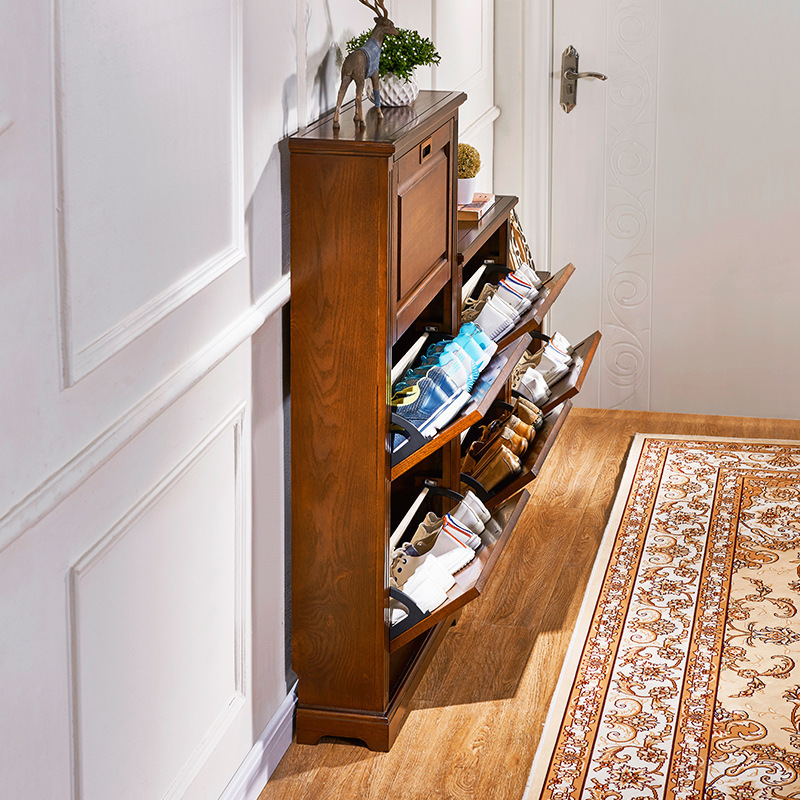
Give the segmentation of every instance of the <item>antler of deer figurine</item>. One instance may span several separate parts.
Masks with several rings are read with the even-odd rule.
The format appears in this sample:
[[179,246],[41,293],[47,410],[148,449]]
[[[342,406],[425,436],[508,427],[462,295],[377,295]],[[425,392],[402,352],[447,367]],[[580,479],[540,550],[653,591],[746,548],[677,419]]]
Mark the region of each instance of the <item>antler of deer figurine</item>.
[[341,105],[346,91],[351,82],[355,81],[356,89],[356,99],[354,120],[357,126],[365,126],[362,104],[362,97],[364,85],[367,78],[372,80],[374,104],[377,110],[379,118],[383,117],[380,100],[378,67],[383,39],[387,35],[398,36],[399,32],[389,18],[383,0],[372,3],[367,0],[358,0],[376,13],[375,26],[371,33],[370,37],[364,45],[347,56],[342,65],[340,86],[333,121],[333,128],[338,130]]

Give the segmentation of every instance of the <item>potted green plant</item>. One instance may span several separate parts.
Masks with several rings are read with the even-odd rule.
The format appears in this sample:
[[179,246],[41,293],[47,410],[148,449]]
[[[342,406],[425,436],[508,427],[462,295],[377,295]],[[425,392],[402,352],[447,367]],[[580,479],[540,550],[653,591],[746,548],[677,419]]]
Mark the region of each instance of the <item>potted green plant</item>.
[[[398,35],[387,37],[383,42],[381,50],[379,68],[381,103],[386,106],[404,106],[413,103],[419,93],[419,86],[415,78],[414,71],[417,66],[431,66],[440,62],[441,57],[431,40],[422,36],[415,30],[401,28]],[[365,44],[372,32],[368,30],[346,42],[348,55]]]
[[457,154],[458,192],[457,205],[465,205],[473,201],[477,179],[476,177],[481,165],[481,160],[478,150],[474,147],[465,143],[459,143]]

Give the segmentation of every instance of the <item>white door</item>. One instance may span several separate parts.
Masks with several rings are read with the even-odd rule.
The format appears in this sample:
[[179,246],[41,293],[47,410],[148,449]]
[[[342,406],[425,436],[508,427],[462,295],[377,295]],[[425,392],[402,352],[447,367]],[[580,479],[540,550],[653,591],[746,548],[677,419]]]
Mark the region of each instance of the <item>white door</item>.
[[[599,357],[579,399],[584,405],[651,410],[785,417],[800,417],[800,374],[794,352],[800,337],[800,271],[796,265],[800,236],[800,110],[792,84],[800,31],[800,7],[792,0],[776,0],[770,4],[642,0],[609,0],[591,5],[574,0],[554,0],[550,74],[552,178],[550,264],[554,269],[572,260],[578,269],[552,313],[552,326],[575,340],[599,327],[604,334]],[[609,81],[579,80],[576,108],[568,115],[559,106],[561,54],[571,44],[580,53],[580,69],[607,73]],[[543,135],[530,124],[524,135],[535,144]],[[530,0],[531,14],[546,5]]]

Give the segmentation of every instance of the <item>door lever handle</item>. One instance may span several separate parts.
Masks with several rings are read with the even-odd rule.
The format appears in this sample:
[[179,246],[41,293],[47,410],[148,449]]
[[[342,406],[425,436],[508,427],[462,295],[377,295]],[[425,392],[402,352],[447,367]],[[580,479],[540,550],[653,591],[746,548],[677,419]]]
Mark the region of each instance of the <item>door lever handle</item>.
[[567,70],[565,73],[565,77],[569,80],[575,80],[583,78],[596,78],[603,81],[607,80],[607,75],[597,72],[582,72],[578,73],[572,70]]
[[577,81],[582,78],[595,78],[603,81],[607,81],[607,75],[597,72],[578,72],[579,53],[571,45],[564,50],[562,58],[560,105],[567,114],[575,107],[577,92]]

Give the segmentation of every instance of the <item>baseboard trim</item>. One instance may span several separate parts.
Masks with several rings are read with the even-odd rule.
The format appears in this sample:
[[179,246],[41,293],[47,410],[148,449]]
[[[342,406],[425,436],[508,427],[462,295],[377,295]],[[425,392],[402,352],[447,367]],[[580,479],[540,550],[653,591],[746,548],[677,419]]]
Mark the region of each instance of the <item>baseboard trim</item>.
[[290,275],[281,278],[249,308],[215,338],[66,464],[26,497],[0,517],[0,552],[27,532],[153,420],[226,358],[290,300]]
[[259,738],[218,800],[256,800],[291,743],[293,723],[297,702],[296,683],[267,725]]

